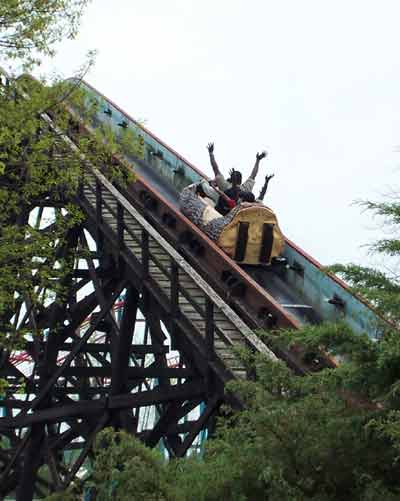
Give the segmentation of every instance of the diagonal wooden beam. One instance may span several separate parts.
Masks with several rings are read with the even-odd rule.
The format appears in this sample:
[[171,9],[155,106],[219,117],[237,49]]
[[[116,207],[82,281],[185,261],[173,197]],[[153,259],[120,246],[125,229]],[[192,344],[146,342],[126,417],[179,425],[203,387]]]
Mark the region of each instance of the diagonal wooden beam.
[[[98,324],[102,320],[102,315],[110,309],[118,297],[125,286],[125,281],[122,281],[105,304],[96,320],[75,345],[63,363],[53,374],[48,380],[40,392],[30,403],[30,410],[35,410],[46,396],[47,396],[52,387],[59,377],[62,376],[63,372],[70,364],[82,347],[87,341],[95,330]],[[24,410],[21,414],[25,414],[28,412]]]
[[210,399],[205,409],[197,421],[193,425],[191,430],[185,437],[182,443],[176,451],[177,457],[182,457],[184,456],[196,437],[199,433],[204,427],[217,407],[220,401],[220,395],[216,395]]
[[159,441],[178,421],[199,404],[201,400],[195,399],[185,404],[181,401],[172,402],[166,408],[154,427],[147,436],[145,440],[146,445],[150,447],[156,446]]
[[77,473],[87,457],[89,452],[92,447],[98,432],[105,426],[109,418],[109,412],[104,412],[96,426],[90,436],[86,440],[85,444],[83,448],[65,480],[64,481],[64,488],[67,488]]

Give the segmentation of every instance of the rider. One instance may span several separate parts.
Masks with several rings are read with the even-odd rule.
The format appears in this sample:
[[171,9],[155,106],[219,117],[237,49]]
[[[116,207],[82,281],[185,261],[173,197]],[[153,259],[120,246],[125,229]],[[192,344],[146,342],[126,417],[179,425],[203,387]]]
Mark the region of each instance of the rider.
[[230,173],[230,177],[226,180],[224,178],[215,159],[214,152],[214,143],[210,142],[207,146],[210,158],[210,162],[214,172],[215,176],[215,181],[218,187],[223,191],[227,189],[231,188],[233,181],[235,181],[235,184],[239,186],[240,190],[245,191],[252,191],[254,187],[256,177],[258,173],[260,161],[267,156],[266,150],[256,154],[256,160],[252,171],[249,178],[242,184],[242,176],[241,172],[231,169]]
[[[229,173],[230,176],[226,181],[221,173],[218,165],[215,159],[214,152],[214,143],[210,143],[206,146],[209,152],[211,165],[215,175],[215,182],[218,188],[226,194],[231,199],[237,201],[239,197],[239,192],[252,192],[255,183],[255,179],[258,173],[260,161],[267,156],[267,152],[265,151],[256,154],[256,160],[252,171],[249,178],[242,184],[242,176],[241,172],[231,169]],[[215,207],[217,211],[224,215],[228,213],[231,208],[227,204],[223,197],[219,197],[216,203]],[[266,185],[273,176],[267,176],[266,181]]]
[[209,236],[214,241],[218,240],[219,236],[226,225],[229,224],[240,208],[240,206],[234,207],[227,215],[223,216],[207,203],[202,183],[190,185],[184,188],[180,195],[180,208],[183,214],[187,217],[197,226]]

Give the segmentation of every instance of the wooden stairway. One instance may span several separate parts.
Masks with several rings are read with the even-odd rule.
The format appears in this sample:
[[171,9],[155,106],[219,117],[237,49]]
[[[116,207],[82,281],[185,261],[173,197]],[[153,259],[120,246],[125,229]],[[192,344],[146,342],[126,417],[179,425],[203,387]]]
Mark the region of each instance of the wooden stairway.
[[205,341],[235,378],[246,378],[246,369],[234,349],[247,346],[276,360],[275,356],[239,317],[188,263],[144,218],[98,170],[94,169],[85,172],[82,195],[87,204],[97,213],[97,218],[110,228],[121,245],[132,254],[143,266],[145,274],[153,280],[159,289],[171,304],[176,314],[184,317],[193,332]]

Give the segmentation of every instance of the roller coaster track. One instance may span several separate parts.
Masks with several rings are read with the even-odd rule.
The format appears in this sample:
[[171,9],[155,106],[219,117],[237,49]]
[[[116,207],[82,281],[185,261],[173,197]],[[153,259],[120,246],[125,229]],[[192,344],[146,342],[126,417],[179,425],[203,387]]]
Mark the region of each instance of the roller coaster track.
[[[66,284],[69,292],[66,298],[47,304],[38,312],[24,299],[10,318],[15,327],[42,332],[39,338],[28,338],[24,350],[17,353],[2,352],[0,376],[10,384],[1,404],[3,415],[0,419],[0,496],[15,494],[17,500],[29,500],[68,486],[77,475],[84,475],[90,468],[93,444],[99,431],[107,426],[128,430],[152,447],[162,443],[169,456],[184,456],[200,434],[207,430],[212,433],[215,415],[222,401],[241,406],[238,396],[225,392],[225,384],[232,379],[249,377],[239,353],[244,346],[273,360],[282,359],[298,374],[315,369],[314,362],[306,362],[299,351],[272,350],[254,333],[254,329],[297,328],[305,321],[312,321],[316,302],[305,303],[301,294],[294,294],[281,279],[281,271],[246,270],[233,261],[181,214],[170,192],[165,191],[162,178],[148,176],[152,166],[144,159],[135,159],[137,182],[123,187],[111,183],[98,168],[81,155],[84,173],[75,201],[86,216],[82,224],[69,230],[65,240],[57,244],[59,257],[75,256],[75,267]],[[333,281],[329,290],[329,315],[340,317],[346,314],[342,298],[350,299],[343,284]],[[42,115],[43,120],[59,139],[61,153],[71,150],[80,155],[74,140],[76,132],[59,131],[49,115]],[[307,255],[298,253],[284,272],[298,282],[305,276]],[[155,409],[157,418],[144,424],[141,418],[151,408]],[[95,123],[80,125],[80,133],[92,134]],[[144,318],[147,330],[138,334],[138,325]],[[188,166],[190,176],[201,177],[199,173]],[[22,362],[29,363],[29,371],[21,370]],[[52,200],[44,200],[42,205],[52,208]],[[11,85],[6,75],[4,85]]]

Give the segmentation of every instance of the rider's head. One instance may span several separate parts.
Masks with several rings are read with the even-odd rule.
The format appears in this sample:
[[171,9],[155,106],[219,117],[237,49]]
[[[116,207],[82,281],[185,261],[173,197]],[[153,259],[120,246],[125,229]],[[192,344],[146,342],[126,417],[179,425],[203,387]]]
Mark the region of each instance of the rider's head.
[[206,192],[205,194],[203,187],[201,183],[199,183],[196,187],[195,193],[201,197],[205,197],[206,196]]
[[[238,185],[238,186],[242,184],[242,175],[240,171],[233,170],[233,171],[230,178],[228,180],[230,183]],[[233,182],[236,181],[236,183]]]
[[239,194],[239,199],[244,202],[254,203],[255,201],[255,197],[253,193],[248,191],[240,191]]

